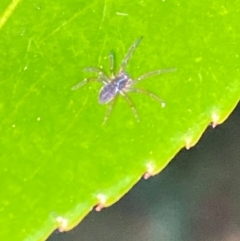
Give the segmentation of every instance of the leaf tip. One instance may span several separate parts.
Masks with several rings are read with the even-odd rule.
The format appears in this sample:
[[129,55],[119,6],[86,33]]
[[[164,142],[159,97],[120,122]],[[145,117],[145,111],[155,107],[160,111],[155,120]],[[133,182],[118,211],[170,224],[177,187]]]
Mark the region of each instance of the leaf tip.
[[192,138],[188,137],[185,139],[185,146],[188,151],[192,146]]
[[146,169],[147,169],[143,177],[145,178],[143,179],[147,179],[151,177],[152,176],[153,176],[154,169],[154,165],[153,164],[149,162],[149,163],[146,164]]
[[211,118],[212,116],[212,127],[215,128],[218,124],[219,119],[219,115],[215,112],[213,112]]
[[57,218],[56,216],[56,220],[58,224],[58,228],[59,232],[63,232],[67,230],[68,222],[69,221],[65,218],[61,216],[58,216]]
[[101,210],[105,205],[107,199],[106,195],[100,193],[100,194],[97,195],[98,203],[95,209],[97,211],[101,211]]

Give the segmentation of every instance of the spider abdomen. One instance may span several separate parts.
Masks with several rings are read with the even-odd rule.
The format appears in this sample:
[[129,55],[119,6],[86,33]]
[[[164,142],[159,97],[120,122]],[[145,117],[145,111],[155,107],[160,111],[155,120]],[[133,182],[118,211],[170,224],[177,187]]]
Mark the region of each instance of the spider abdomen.
[[123,91],[125,87],[127,87],[129,83],[129,81],[131,81],[127,75],[125,74],[119,74],[121,75],[117,75],[112,81],[105,85],[100,89],[99,98],[99,103],[104,104],[105,104],[111,101],[118,93],[119,92]]
[[108,103],[109,102],[114,98],[117,93],[118,90],[117,90],[116,86],[112,83],[108,83],[108,84],[103,86],[100,90],[99,97],[99,103],[104,104]]

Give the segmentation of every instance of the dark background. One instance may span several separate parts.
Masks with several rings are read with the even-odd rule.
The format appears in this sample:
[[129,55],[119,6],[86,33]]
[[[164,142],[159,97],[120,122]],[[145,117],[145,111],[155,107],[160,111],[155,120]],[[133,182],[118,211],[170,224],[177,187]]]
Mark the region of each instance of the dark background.
[[211,126],[206,131],[198,144],[190,150],[183,149],[160,174],[147,180],[142,180],[126,195],[118,202],[114,205],[99,212],[93,211],[74,229],[66,233],[54,232],[48,241],[116,241],[124,240],[125,241],[194,241],[240,241],[240,104],[226,122],[218,126],[214,130]]

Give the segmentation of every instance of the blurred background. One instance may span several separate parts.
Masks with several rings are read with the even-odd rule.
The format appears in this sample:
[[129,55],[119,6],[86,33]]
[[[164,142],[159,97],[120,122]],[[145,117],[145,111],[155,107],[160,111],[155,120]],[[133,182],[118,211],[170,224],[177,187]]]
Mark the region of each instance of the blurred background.
[[147,180],[142,180],[127,194],[118,202],[109,208],[104,209],[100,212],[92,211],[76,228],[63,234],[56,230],[47,241],[116,241],[120,240],[129,241],[194,241],[240,241],[240,104],[226,121],[214,129],[209,126],[198,144],[190,150],[183,149],[160,174]]

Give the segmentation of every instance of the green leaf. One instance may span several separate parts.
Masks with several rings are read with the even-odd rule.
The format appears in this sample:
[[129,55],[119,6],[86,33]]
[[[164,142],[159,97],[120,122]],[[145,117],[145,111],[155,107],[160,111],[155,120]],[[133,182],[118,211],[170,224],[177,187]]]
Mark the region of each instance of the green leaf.
[[[1,118],[0,161],[1,190],[0,199],[0,223],[3,228],[0,235],[0,240],[43,240],[56,228],[67,230],[75,226],[95,206],[109,206],[120,198],[147,172],[147,176],[159,173],[179,150],[185,146],[189,148],[194,145],[211,122],[215,125],[223,122],[238,103],[240,95],[239,64],[239,2],[233,4],[222,1],[190,1],[186,2],[149,0],[140,1],[94,1],[90,2],[77,0],[65,1],[10,1],[5,0],[0,2],[0,91],[0,114]],[[141,119],[137,122],[128,103],[120,95],[106,124],[102,124],[108,106],[98,104],[98,95],[101,83],[90,83],[73,92],[72,87],[85,78],[93,76],[82,71],[83,67],[102,66],[104,71],[109,74],[109,51],[114,48],[118,71],[122,59],[133,42],[143,35],[143,39],[130,61],[127,71],[133,79],[149,71],[158,69],[176,67],[176,72],[155,76],[141,82],[136,86],[153,92],[166,102],[166,107],[162,108],[159,103],[148,96],[136,93],[128,93]]]

